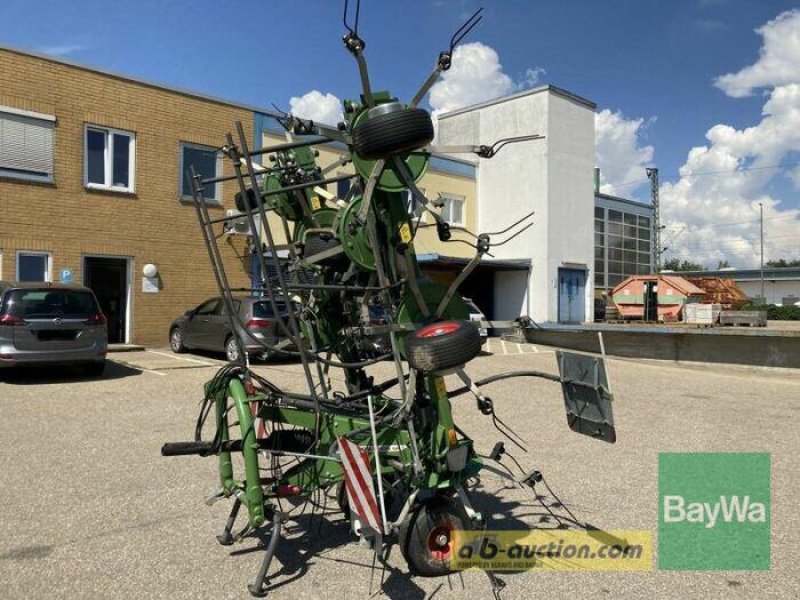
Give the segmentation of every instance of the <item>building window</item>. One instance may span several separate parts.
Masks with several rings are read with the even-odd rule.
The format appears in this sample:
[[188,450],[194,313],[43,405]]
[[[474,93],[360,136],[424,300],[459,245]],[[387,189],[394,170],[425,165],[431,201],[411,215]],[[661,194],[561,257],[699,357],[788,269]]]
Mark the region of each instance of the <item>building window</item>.
[[52,182],[54,166],[53,151],[53,141],[55,117],[32,112],[13,109],[0,106],[0,176],[31,181]]
[[135,169],[135,133],[92,126],[87,126],[85,130],[85,183],[86,187],[133,193],[134,189]]
[[452,225],[464,225],[464,211],[465,199],[463,196],[459,196],[443,194],[441,200],[443,204],[441,212],[441,217],[448,223]]
[[[190,174],[190,166],[204,179],[209,179],[221,177],[222,171],[222,154],[212,147],[182,142],[180,146],[180,172],[181,176],[180,191],[181,200],[192,200],[193,198]],[[221,203],[220,193],[221,183],[204,184],[203,196],[207,201]]]
[[18,281],[29,281],[34,282],[47,281],[51,281],[51,258],[49,253],[43,252],[17,252],[16,272]]

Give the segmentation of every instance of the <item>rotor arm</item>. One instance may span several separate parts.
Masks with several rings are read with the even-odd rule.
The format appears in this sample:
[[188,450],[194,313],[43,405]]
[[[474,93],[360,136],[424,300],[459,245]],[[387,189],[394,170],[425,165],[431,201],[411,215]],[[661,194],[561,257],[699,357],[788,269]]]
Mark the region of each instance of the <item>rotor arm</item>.
[[431,73],[417,92],[409,105],[409,108],[415,108],[438,79],[442,72],[449,70],[452,64],[452,57],[455,47],[483,18],[481,14],[484,8],[479,8],[476,12],[472,14],[466,22],[459,27],[451,38],[449,48],[440,53],[435,66]]

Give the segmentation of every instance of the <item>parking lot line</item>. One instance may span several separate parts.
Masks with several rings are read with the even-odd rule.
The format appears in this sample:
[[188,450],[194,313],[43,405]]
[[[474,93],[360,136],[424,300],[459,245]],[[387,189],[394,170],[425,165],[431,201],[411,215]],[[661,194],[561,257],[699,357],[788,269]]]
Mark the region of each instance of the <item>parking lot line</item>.
[[186,357],[181,357],[170,354],[163,352],[152,350],[145,350],[147,352],[171,358],[176,360],[180,360],[200,364],[206,366],[216,366],[216,363],[212,363],[198,360]]
[[158,371],[144,368],[140,367],[133,367],[138,370],[149,373],[161,376],[166,376],[166,373],[165,373]]

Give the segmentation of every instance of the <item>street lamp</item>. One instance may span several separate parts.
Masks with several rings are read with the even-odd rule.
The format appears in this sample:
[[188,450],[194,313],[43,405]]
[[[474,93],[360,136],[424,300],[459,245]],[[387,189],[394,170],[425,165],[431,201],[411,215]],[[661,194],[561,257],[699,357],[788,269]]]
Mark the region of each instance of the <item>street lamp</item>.
[[762,306],[766,304],[764,285],[764,233],[763,210],[763,203],[759,202],[760,214],[760,269],[761,291],[761,296]]

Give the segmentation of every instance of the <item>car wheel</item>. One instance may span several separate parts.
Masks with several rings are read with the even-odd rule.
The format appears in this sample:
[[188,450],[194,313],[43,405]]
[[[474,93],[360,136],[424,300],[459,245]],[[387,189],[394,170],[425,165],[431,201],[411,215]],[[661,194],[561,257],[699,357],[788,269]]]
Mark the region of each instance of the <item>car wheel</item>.
[[462,365],[477,356],[481,349],[481,337],[477,326],[472,321],[446,321],[426,326],[408,335],[405,340],[406,357],[410,366],[424,372],[434,372],[448,369]]
[[169,340],[170,346],[173,352],[178,353],[182,353],[186,351],[186,348],[184,344],[183,331],[178,327],[174,327],[170,332]]
[[397,154],[405,153],[424,147],[433,140],[434,132],[432,121],[430,116],[426,110],[418,108],[408,108],[380,115],[367,119],[355,129],[353,136],[353,142],[355,153],[366,160],[385,159]]
[[235,337],[231,335],[226,341],[225,346],[225,351],[226,357],[229,362],[238,362],[240,358],[238,345]]

